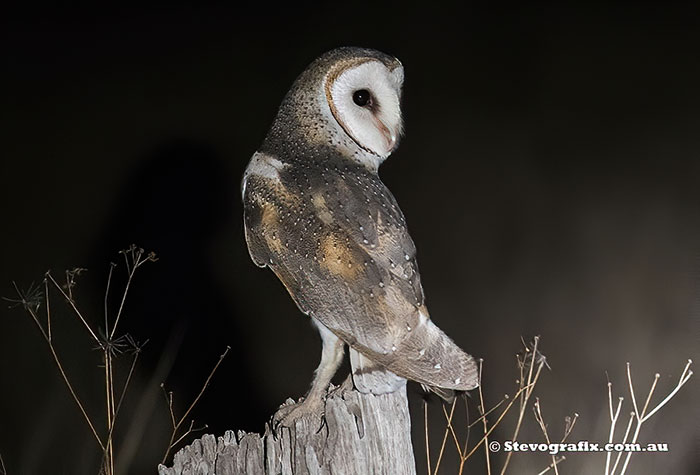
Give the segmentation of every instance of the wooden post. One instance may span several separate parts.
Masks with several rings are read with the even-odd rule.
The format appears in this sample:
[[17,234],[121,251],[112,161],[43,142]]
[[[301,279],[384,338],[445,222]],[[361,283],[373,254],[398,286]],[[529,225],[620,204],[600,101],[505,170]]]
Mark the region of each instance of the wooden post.
[[318,420],[299,419],[292,428],[281,428],[275,433],[267,426],[264,434],[228,431],[222,436],[205,435],[175,454],[172,468],[158,466],[159,475],[333,475],[415,475],[415,464],[410,432],[410,419],[405,386],[393,393],[382,395],[363,394],[355,390],[330,395],[325,402],[325,423],[319,431]]

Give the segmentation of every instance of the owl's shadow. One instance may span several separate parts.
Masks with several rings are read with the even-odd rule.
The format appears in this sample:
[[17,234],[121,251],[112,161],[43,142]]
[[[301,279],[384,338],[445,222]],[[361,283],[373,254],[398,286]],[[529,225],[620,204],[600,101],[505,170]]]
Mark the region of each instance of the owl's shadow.
[[[200,422],[208,424],[207,432],[218,434],[229,428],[257,429],[266,416],[256,389],[258,385],[249,368],[244,335],[236,324],[243,310],[236,307],[236,287],[222,281],[221,274],[236,272],[240,259],[248,258],[241,233],[230,233],[232,219],[242,223],[237,177],[233,176],[223,160],[209,145],[194,140],[174,140],[162,144],[143,156],[123,184],[115,202],[115,206],[94,246],[89,261],[95,269],[106,269],[111,261],[123,266],[116,270],[111,292],[118,298],[124,281],[123,258],[118,252],[133,243],[157,254],[158,261],[140,267],[131,287],[119,331],[130,334],[138,341],[149,340],[143,351],[140,366],[142,372],[154,372],[163,367],[163,359],[171,358],[164,379],[167,389],[173,391],[181,406],[186,407],[195,398],[208,374],[227,346],[231,349],[193,415]],[[232,252],[221,256],[219,243],[225,239]],[[101,289],[95,288],[91,294],[99,295]]]

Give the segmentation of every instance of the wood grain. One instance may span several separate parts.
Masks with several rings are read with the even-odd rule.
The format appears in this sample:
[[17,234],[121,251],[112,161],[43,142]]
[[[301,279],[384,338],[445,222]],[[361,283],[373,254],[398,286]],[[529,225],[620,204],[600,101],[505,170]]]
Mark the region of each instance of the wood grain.
[[326,422],[319,431],[319,419],[299,419],[292,428],[281,428],[276,433],[268,426],[263,434],[228,431],[222,436],[205,435],[175,454],[172,467],[158,466],[159,475],[356,475],[383,474],[416,475],[410,432],[410,421],[405,386],[393,393],[381,395],[363,394],[355,390],[329,396],[325,404]]

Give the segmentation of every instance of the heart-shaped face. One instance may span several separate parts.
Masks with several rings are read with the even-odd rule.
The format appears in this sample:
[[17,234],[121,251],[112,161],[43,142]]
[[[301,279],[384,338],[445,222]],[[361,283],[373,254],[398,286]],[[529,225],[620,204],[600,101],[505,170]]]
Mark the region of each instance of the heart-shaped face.
[[359,58],[354,60],[340,62],[326,75],[325,88],[325,96],[334,118],[355,143],[365,150],[377,156],[379,162],[389,156],[396,146],[402,129],[402,121],[400,105],[400,99],[404,73],[403,68],[398,61],[391,69],[377,59]]

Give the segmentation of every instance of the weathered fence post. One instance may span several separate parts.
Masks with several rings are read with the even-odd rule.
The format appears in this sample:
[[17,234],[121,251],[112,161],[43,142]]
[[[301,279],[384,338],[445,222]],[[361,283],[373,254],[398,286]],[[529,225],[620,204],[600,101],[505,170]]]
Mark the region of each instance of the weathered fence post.
[[159,475],[328,475],[369,475],[374,474],[415,475],[415,465],[410,432],[410,419],[405,386],[393,393],[382,395],[363,394],[355,390],[330,395],[326,401],[325,412],[326,422],[319,431],[318,423],[301,418],[292,428],[281,428],[275,433],[267,426],[264,435],[230,431],[217,438],[212,435],[206,435],[176,453],[172,468],[159,465]]

